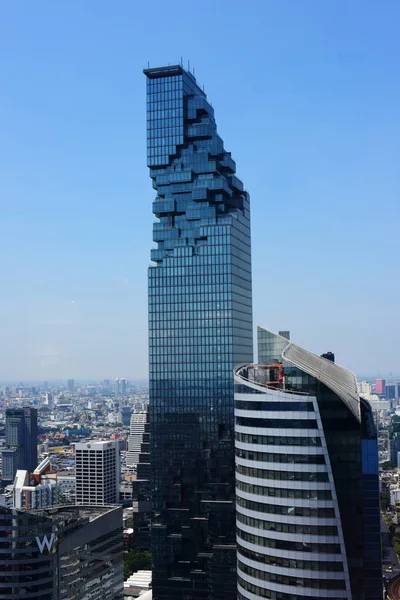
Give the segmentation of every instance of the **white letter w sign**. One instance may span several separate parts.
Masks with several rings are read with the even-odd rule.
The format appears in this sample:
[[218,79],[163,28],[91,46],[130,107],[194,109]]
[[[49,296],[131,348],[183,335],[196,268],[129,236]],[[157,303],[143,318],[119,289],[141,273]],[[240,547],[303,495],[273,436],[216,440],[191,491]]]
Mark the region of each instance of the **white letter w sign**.
[[46,535],[43,536],[42,540],[37,536],[35,537],[40,553],[43,553],[44,547],[46,546],[49,553],[51,549],[53,544],[54,538],[54,533],[52,533],[49,539],[48,539]]

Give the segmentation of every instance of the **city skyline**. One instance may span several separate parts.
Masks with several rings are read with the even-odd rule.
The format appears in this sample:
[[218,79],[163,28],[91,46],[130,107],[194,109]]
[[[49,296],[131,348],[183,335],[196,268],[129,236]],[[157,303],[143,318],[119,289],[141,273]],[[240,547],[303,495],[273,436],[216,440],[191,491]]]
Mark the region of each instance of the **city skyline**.
[[[400,352],[396,343],[400,328],[396,315],[400,293],[396,245],[399,210],[398,145],[400,127],[398,111],[400,96],[396,60],[400,47],[396,28],[400,7],[391,1],[384,12],[372,4],[321,6],[306,2],[284,9],[281,4],[254,2],[244,9],[238,4],[228,15],[223,7],[205,2],[213,16],[206,29],[214,44],[205,48],[200,20],[187,27],[187,3],[155,3],[158,15],[149,33],[147,7],[123,4],[116,9],[101,1],[84,4],[21,6],[10,4],[2,9],[4,29],[0,40],[7,86],[2,95],[0,119],[4,142],[0,154],[3,253],[0,262],[4,291],[0,307],[0,327],[7,342],[0,351],[0,381],[69,379],[95,379],[119,372],[136,379],[147,378],[147,285],[148,249],[152,219],[150,201],[151,191],[145,166],[145,99],[142,89],[142,66],[190,61],[219,115],[219,131],[241,167],[241,175],[252,195],[253,227],[254,324],[266,322],[271,329],[290,329],[296,342],[318,354],[330,350],[336,353],[337,361],[361,376],[386,376],[400,371]],[[223,29],[242,43],[232,45],[227,57]],[[268,294],[272,280],[279,293]],[[293,257],[302,268],[292,269]],[[224,56],[222,68],[215,56]]]

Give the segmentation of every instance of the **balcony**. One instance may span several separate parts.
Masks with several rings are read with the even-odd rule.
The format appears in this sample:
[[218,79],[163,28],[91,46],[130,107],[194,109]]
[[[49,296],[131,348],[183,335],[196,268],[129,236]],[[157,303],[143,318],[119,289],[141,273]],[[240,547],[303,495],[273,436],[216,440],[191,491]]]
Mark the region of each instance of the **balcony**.
[[266,365],[246,364],[241,364],[234,369],[234,376],[236,384],[247,383],[256,385],[256,386],[275,390],[286,393],[290,393],[298,395],[309,396],[310,394],[293,388],[293,386],[285,379],[284,366],[280,363],[274,363]]

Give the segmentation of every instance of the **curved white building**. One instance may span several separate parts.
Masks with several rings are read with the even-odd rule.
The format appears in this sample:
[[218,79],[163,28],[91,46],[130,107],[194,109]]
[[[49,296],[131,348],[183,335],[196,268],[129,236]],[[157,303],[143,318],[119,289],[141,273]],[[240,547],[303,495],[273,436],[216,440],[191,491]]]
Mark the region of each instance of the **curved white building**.
[[[379,586],[380,558],[371,558],[371,541],[360,533],[360,540],[351,539],[365,526],[363,509],[372,506],[372,525],[379,516],[378,478],[363,480],[362,451],[362,432],[365,424],[361,418],[360,402],[350,381],[349,372],[343,369],[344,386],[340,389],[340,367],[310,353],[312,361],[303,353],[303,372],[282,353],[279,364],[275,356],[272,365],[242,365],[235,369],[235,406],[238,600],[256,600],[261,597],[276,600],[346,599],[350,600],[383,598]],[[361,505],[342,507],[346,493],[345,485],[353,486]],[[363,508],[362,503],[362,486],[366,480],[372,482],[373,493]],[[277,335],[287,354],[294,355],[299,348]],[[372,580],[369,585],[365,571],[370,560]],[[337,448],[345,453],[342,468]],[[320,378],[310,377],[312,367],[320,374]],[[357,594],[359,589],[371,590],[362,596]],[[332,428],[343,425],[345,430],[336,432]],[[359,522],[350,523],[353,511]],[[372,531],[379,542],[379,520],[378,531]],[[348,438],[348,448],[341,445]],[[349,562],[354,570],[349,574]]]

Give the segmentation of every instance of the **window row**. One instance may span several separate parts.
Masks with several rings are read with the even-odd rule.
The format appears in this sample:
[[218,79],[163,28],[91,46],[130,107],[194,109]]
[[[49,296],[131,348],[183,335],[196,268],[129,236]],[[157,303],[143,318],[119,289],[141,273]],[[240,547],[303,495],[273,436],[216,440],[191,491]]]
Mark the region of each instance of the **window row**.
[[[236,440],[240,442],[246,443],[267,445],[286,446],[322,446],[321,438],[313,437],[300,437],[284,436],[258,435],[236,432]],[[236,386],[235,391],[236,393]]]
[[263,479],[289,481],[306,481],[329,482],[328,473],[322,472],[302,472],[280,471],[265,469],[261,469],[246,467],[248,466],[237,465],[237,472],[243,475]]
[[[202,311],[198,312],[191,310],[186,311],[184,306],[180,306],[180,310],[168,313],[154,310],[150,315],[151,326],[153,331],[160,327],[159,322],[163,321],[166,329],[174,325],[178,328],[178,324],[184,328],[188,326],[205,329],[219,329],[224,330],[224,334],[228,334],[233,332],[232,315],[232,311],[228,310],[224,311]],[[238,323],[237,317],[233,322]],[[204,316],[204,312],[205,312],[210,316]]]
[[250,450],[236,449],[236,456],[243,459],[264,462],[286,463],[297,464],[318,464],[320,465],[325,464],[325,457],[321,454],[316,455],[298,454],[299,455],[264,452],[257,452]]
[[[270,600],[314,600],[314,598],[306,597],[302,595],[286,593],[269,590],[264,587],[263,588],[249,583],[245,581],[240,577],[238,577],[238,581],[242,588],[260,598],[264,598]],[[248,598],[244,596],[238,591],[237,596],[237,600],[248,600]],[[318,594],[318,600],[332,600],[331,595],[329,598],[321,596],[322,595]]]
[[[236,299],[209,301],[204,300],[200,301],[194,301],[193,298],[183,303],[176,303],[170,302],[168,297],[153,299],[149,304],[153,315],[156,316],[157,314],[164,315],[165,320],[170,320],[175,313],[180,314],[190,311],[198,312],[207,311],[213,312],[214,318],[222,316],[230,318],[234,315],[228,313],[228,311],[236,310],[235,321],[239,322],[243,320],[249,321],[249,311],[247,310],[249,307],[247,302],[237,303],[233,306]],[[244,316],[246,319],[241,319],[241,315],[239,311],[245,312]],[[169,311],[169,314],[163,311]]]
[[147,81],[147,90],[151,93],[166,91],[184,87],[183,86],[183,81],[182,74],[179,75],[167,75],[166,77],[148,78]]
[[167,92],[159,92],[148,94],[146,102],[148,111],[154,110],[154,105],[158,105],[160,102],[162,107],[168,107],[173,101],[173,104],[178,106],[183,104],[183,96],[181,91],[176,89]]
[[[196,257],[196,263],[193,257],[180,257],[175,260],[181,267],[185,268],[184,277],[197,276],[210,276],[217,275],[221,276],[225,274],[230,275],[231,271],[232,265],[228,263],[221,265],[219,269],[214,268],[210,265],[202,263],[205,259],[198,263],[199,257]],[[156,267],[150,271],[150,277],[155,278],[164,279],[167,273],[167,267],[161,265],[160,267]],[[169,287],[167,282],[163,281],[164,287]],[[176,282],[171,281],[171,285]]]
[[303,490],[267,487],[250,484],[237,480],[236,483],[236,488],[244,492],[265,497],[267,496],[281,498],[311,499],[326,500],[331,500],[332,496],[330,490]]
[[[240,294],[236,291],[232,292],[232,282],[223,282],[212,284],[206,284],[203,286],[188,286],[189,289],[185,289],[185,284],[178,285],[176,281],[171,281],[169,285],[164,285],[157,290],[152,289],[149,300],[151,304],[155,304],[161,301],[171,304],[176,304],[178,309],[183,311],[188,302],[199,302],[202,300],[211,300],[215,297],[216,301],[223,300],[230,300],[234,296],[236,300],[243,296],[247,296],[247,294]],[[211,315],[215,319],[215,313]]]
[[260,502],[256,502],[238,497],[236,500],[237,505],[249,510],[271,514],[306,517],[321,518],[335,518],[335,513],[333,508],[316,508],[293,506],[289,506],[271,505]]
[[237,521],[245,525],[260,530],[287,533],[312,535],[329,536],[338,536],[337,526],[316,525],[298,524],[282,523],[270,521],[266,521],[247,516],[237,512],[236,517]]
[[263,564],[267,564],[280,567],[284,567],[294,569],[302,569],[316,571],[320,571],[343,572],[343,565],[341,561],[322,561],[300,560],[271,556],[249,550],[240,546],[238,548],[238,553],[246,558],[256,561]]
[[149,149],[147,155],[147,161],[149,166],[154,165],[159,165],[168,163],[170,155],[173,155],[176,150],[176,144],[172,144],[167,147],[158,147],[155,149]]
[[310,419],[277,419],[251,418],[252,417],[236,417],[236,424],[238,425],[250,427],[286,429],[318,429],[317,421]]
[[[177,340],[184,340],[189,344],[194,338],[214,338],[219,341],[215,343],[227,343],[228,336],[231,342],[233,337],[233,326],[219,327],[210,325],[208,327],[203,323],[192,322],[195,320],[186,319],[179,322],[175,321],[176,324],[171,326],[171,322],[161,320],[152,319],[150,329],[150,338],[154,339],[165,338],[174,338]],[[210,344],[210,340],[208,339],[207,343]],[[236,341],[239,336],[235,336]]]
[[273,411],[297,411],[314,412],[313,403],[311,402],[290,402],[292,401],[284,402],[278,402],[256,401],[247,401],[237,400],[235,403],[236,408],[246,410]]
[[239,560],[238,565],[241,571],[249,576],[256,578],[262,581],[271,582],[275,582],[284,585],[317,589],[324,590],[345,590],[346,588],[344,580],[315,579],[288,576],[269,573],[247,566]]
[[[230,301],[233,297],[231,287],[228,283],[226,286],[213,286],[215,290],[198,287],[195,287],[191,290],[179,290],[173,287],[165,288],[164,295],[161,289],[159,295],[154,295],[149,298],[150,303],[154,304],[164,302],[181,305],[179,308],[184,309],[189,302],[207,302]],[[235,293],[236,299],[240,298],[239,293]],[[211,288],[212,286],[206,286]]]
[[183,117],[183,112],[181,108],[171,108],[167,110],[159,108],[160,109],[147,113],[147,129],[150,129],[155,126],[159,128],[160,127],[171,127],[181,125]]
[[[208,271],[202,272],[198,268],[192,275],[188,275],[187,268],[189,265],[193,265],[193,260],[181,257],[170,257],[170,262],[159,270],[155,269],[154,277],[157,281],[161,279],[160,283],[163,287],[168,288],[172,286],[176,286],[177,294],[181,287],[187,285],[192,287],[201,288],[205,285],[218,285],[232,283],[232,276],[225,267],[224,272],[212,273]],[[210,246],[216,244],[221,245],[217,238],[208,242]],[[204,265],[198,265],[201,267]]]
[[169,136],[171,137],[160,139],[162,138],[158,138],[154,140],[150,140],[147,150],[147,160],[153,157],[160,158],[166,156],[172,155],[176,152],[176,148],[181,142],[181,138],[178,136]]
[[[167,153],[169,154],[173,154],[177,145],[181,143],[182,138],[179,134],[173,135],[172,134],[168,135],[165,132],[162,137],[157,137],[153,136],[152,138],[148,140],[147,158],[161,154]],[[164,185],[170,185],[169,179]],[[181,182],[174,182],[175,184],[179,184]],[[186,183],[185,179],[182,183]]]

